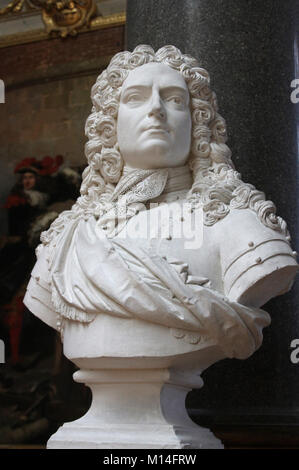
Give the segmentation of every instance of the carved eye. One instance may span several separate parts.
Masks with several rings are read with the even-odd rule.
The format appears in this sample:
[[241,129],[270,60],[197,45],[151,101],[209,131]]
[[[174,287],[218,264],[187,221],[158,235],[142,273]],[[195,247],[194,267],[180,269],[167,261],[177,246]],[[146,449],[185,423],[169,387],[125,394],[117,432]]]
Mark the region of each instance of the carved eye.
[[139,94],[135,93],[130,95],[127,97],[127,102],[137,102],[142,100],[142,96]]
[[178,96],[171,96],[167,98],[166,97],[166,101],[177,105],[181,105],[183,104],[183,100],[182,97]]

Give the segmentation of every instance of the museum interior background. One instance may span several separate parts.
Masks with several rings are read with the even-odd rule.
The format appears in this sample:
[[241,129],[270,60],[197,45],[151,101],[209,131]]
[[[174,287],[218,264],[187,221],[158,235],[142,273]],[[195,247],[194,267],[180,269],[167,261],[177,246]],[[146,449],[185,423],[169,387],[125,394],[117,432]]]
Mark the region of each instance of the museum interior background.
[[[158,48],[166,44],[174,44],[184,52],[199,58],[210,73],[213,87],[217,94],[221,113],[228,123],[229,145],[233,152],[233,161],[245,180],[253,184],[275,202],[279,214],[287,221],[292,238],[292,247],[298,251],[298,203],[299,105],[291,101],[291,82],[299,76],[299,1],[251,0],[127,0],[97,0],[52,2],[16,0],[8,6],[8,0],[0,0],[0,77],[5,83],[5,103],[0,104],[0,156],[1,280],[0,337],[5,341],[6,351],[5,363],[0,365],[0,446],[44,446],[48,438],[62,423],[80,417],[89,407],[90,393],[87,388],[72,381],[74,366],[63,357],[59,336],[23,308],[22,298],[34,258],[34,251],[41,230],[45,229],[61,210],[70,207],[79,190],[81,172],[85,165],[84,150],[84,125],[91,108],[90,89],[96,78],[115,53],[142,43]],[[189,412],[195,421],[211,428],[227,447],[299,447],[299,365],[291,362],[291,341],[299,337],[298,279],[291,292],[268,303],[264,308],[272,315],[272,325],[264,333],[264,342],[260,350],[247,361],[232,360],[219,362],[203,374],[204,388],[189,394],[187,401]],[[25,189],[33,190],[40,195],[35,204],[29,204]]]

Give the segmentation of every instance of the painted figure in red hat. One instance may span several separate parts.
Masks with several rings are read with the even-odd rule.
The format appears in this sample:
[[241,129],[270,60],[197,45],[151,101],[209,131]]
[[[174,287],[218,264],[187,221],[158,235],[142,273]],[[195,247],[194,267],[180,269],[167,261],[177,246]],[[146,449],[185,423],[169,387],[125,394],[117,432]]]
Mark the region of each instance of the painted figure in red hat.
[[46,156],[39,160],[32,158],[26,158],[17,164],[13,172],[19,177],[8,197],[4,206],[8,212],[8,235],[2,239],[2,248],[0,252],[0,302],[2,317],[9,334],[10,354],[12,363],[16,364],[19,360],[19,347],[25,308],[23,303],[23,299],[30,272],[35,262],[35,249],[38,243],[41,232],[47,229],[62,209],[69,208],[65,206],[65,200],[73,201],[76,197],[80,180],[79,173],[69,168],[62,168],[63,158],[60,154],[55,157]]

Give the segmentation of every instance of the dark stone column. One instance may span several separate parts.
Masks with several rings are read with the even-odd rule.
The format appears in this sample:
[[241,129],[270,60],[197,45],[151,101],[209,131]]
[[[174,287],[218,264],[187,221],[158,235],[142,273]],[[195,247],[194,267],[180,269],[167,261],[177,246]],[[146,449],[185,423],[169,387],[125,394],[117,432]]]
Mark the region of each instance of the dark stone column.
[[[298,77],[299,19],[299,0],[293,0],[145,0],[129,0],[127,15],[127,49],[132,50],[137,44],[150,44],[156,49],[167,44],[174,44],[184,52],[199,58],[203,66],[210,72],[212,85],[218,97],[220,112],[228,122],[229,144],[233,152],[233,161],[245,180],[253,184],[275,202],[279,214],[287,221],[292,237],[292,246],[299,251],[298,229],[299,197],[298,171],[299,121],[299,104],[291,103],[291,81]],[[290,342],[299,336],[299,284],[298,279],[291,292],[270,302],[264,308],[272,315],[272,326],[265,330],[263,346],[247,361],[225,360],[215,365],[204,373],[205,385],[201,391],[192,392],[189,396],[188,403],[193,415],[206,415],[206,422],[213,419],[215,423],[238,421],[249,422],[284,423],[299,422],[299,366],[290,362]]]

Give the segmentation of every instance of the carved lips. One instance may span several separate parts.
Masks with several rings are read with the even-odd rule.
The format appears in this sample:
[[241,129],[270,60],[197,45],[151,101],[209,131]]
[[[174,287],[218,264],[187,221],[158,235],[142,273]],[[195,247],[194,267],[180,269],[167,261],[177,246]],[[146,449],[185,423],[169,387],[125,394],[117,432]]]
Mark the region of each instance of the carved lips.
[[159,124],[155,125],[156,124],[151,124],[146,126],[145,125],[142,129],[142,132],[146,132],[152,135],[161,136],[163,137],[168,136],[170,132],[169,128],[163,125]]

